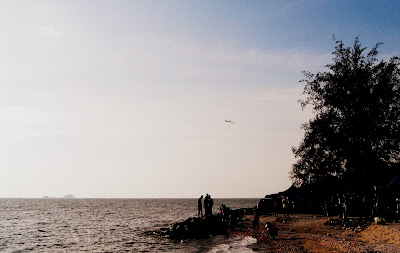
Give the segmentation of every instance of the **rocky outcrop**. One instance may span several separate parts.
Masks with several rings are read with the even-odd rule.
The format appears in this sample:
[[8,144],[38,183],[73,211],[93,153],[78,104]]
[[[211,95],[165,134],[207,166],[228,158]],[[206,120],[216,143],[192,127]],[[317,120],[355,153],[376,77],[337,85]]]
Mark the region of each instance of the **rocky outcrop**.
[[173,224],[167,228],[162,228],[156,233],[160,236],[169,238],[173,240],[194,239],[202,238],[206,238],[212,236],[226,234],[229,230],[233,230],[238,223],[242,218],[244,214],[252,212],[252,209],[242,209],[230,210],[229,208],[225,208],[224,211],[216,215],[212,215],[207,217],[193,217],[189,218],[182,222],[178,222]]

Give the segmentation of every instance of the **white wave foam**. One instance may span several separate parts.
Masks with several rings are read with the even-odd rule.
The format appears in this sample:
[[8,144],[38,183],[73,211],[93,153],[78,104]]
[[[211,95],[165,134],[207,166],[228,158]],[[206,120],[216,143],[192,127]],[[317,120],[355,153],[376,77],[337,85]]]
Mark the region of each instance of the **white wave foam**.
[[234,253],[248,253],[255,252],[248,248],[247,247],[247,246],[252,244],[257,243],[257,239],[250,237],[240,238],[242,237],[236,237],[231,240],[227,243],[220,244],[212,248],[209,252],[210,253],[223,253],[227,252]]

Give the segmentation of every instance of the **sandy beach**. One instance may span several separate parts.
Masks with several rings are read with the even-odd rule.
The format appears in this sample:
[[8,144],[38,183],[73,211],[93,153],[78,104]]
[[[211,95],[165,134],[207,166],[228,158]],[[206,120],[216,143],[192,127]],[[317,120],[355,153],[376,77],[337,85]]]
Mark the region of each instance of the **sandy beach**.
[[[363,228],[357,227],[349,228],[344,228],[340,226],[328,225],[324,225],[329,219],[337,221],[337,217],[328,217],[319,215],[305,214],[294,214],[288,219],[284,219],[282,215],[280,217],[270,216],[260,216],[260,229],[258,233],[254,233],[252,225],[253,219],[253,215],[247,215],[243,217],[243,221],[237,229],[231,233],[232,235],[249,236],[256,238],[258,242],[250,247],[257,252],[356,252],[400,252],[400,223],[390,223],[383,225],[379,225],[373,224]],[[279,231],[278,237],[274,240],[270,239],[265,230],[265,225],[268,221],[274,223]]]

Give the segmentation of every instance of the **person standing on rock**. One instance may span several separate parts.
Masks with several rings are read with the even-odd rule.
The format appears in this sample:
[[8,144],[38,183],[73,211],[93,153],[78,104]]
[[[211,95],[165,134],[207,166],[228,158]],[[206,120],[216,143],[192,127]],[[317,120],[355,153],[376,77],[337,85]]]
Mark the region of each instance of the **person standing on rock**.
[[202,203],[203,195],[201,195],[201,196],[198,200],[198,216],[203,216],[202,207]]
[[209,208],[208,206],[209,210],[208,215],[211,216],[212,216],[212,210],[213,204],[213,200],[209,194]]
[[207,193],[204,199],[204,208],[206,218],[208,215],[209,217],[209,196]]

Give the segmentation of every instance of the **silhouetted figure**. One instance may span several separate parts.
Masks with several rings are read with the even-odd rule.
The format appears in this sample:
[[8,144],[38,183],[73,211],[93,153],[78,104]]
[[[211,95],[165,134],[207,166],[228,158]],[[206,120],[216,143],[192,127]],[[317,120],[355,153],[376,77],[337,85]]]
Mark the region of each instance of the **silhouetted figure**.
[[198,216],[203,216],[202,207],[202,203],[203,195],[201,195],[201,196],[198,200]]
[[324,204],[324,212],[325,216],[329,216],[328,204],[326,201]]
[[258,209],[257,209],[254,214],[253,227],[254,233],[257,234],[259,229],[259,213]]
[[346,201],[348,200],[345,199],[342,204],[342,216],[343,214],[342,218],[345,219],[347,218],[347,205]]
[[341,198],[339,194],[337,194],[337,210],[338,218],[341,218],[342,216],[342,202]]
[[220,208],[218,209],[220,209],[220,213],[222,217],[222,220],[225,224],[226,228],[230,227],[230,208],[226,206],[226,205],[222,203]]
[[226,206],[226,205],[222,203],[220,208],[220,212],[224,217],[228,216],[230,212],[230,208]]
[[273,210],[274,208],[274,214],[277,218],[279,215],[279,205],[278,201],[274,201]]
[[208,194],[207,193],[204,199],[204,206],[205,216],[208,217],[209,215],[209,214],[210,198]]
[[267,222],[266,226],[265,226],[267,233],[270,237],[270,238],[275,239],[275,238],[278,234],[278,231],[274,224],[270,223],[272,222]]
[[284,198],[282,200],[282,205],[283,213],[285,218],[289,218],[289,204],[288,197]]
[[208,196],[208,200],[209,198],[208,202],[209,206],[208,204],[209,211],[208,209],[208,215],[211,216],[212,216],[212,210],[213,204],[213,200],[209,194]]

